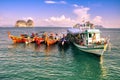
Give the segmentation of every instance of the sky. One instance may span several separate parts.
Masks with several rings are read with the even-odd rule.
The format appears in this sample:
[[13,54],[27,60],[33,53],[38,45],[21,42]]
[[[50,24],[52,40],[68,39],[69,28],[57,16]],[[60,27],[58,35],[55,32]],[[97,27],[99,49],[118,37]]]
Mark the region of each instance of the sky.
[[107,28],[120,28],[120,0],[0,0],[0,26],[5,27],[10,26],[14,26],[17,20],[23,20],[27,21],[29,19],[33,20],[35,24],[35,26],[39,26],[64,27],[71,27],[77,23],[82,23],[86,21],[90,21],[92,23],[96,25],[101,25]]

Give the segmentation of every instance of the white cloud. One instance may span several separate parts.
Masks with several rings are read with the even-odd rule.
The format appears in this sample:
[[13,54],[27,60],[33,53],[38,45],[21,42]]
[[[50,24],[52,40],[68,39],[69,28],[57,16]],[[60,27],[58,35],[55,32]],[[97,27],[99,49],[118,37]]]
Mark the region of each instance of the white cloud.
[[45,1],[45,3],[50,4],[55,4],[57,2],[49,0],[47,1]]
[[76,8],[82,8],[84,7],[76,4],[71,5]]
[[44,2],[47,4],[68,4],[64,1],[58,1],[60,2],[56,1],[48,0]]
[[79,5],[75,4],[72,5],[75,7],[79,7]]
[[47,19],[41,20],[41,25],[44,26],[58,26],[65,27],[69,27],[74,24],[75,21],[73,20],[70,19],[72,18],[67,18],[63,15],[59,17],[54,17],[54,16]]
[[[91,9],[87,7],[80,6],[80,8],[78,8],[74,9],[73,13],[74,11],[74,15],[75,13],[77,17],[76,18],[76,23],[83,23],[84,20],[84,22],[89,21],[93,23],[93,24],[102,25],[103,24],[102,17],[100,16],[95,16],[92,20],[91,15],[91,13],[90,15],[88,11]],[[76,6],[77,8],[77,5]]]
[[22,19],[26,21],[30,19],[31,20],[35,20],[31,17],[23,17]]
[[27,19],[34,20],[32,17],[28,17]]
[[59,17],[51,17],[50,20],[53,21],[60,21],[65,20],[69,21],[67,20],[71,20],[69,19],[70,18],[66,19],[64,15],[63,15]]
[[91,9],[90,8],[81,6],[82,7],[78,8],[73,11],[75,15],[76,13],[77,17],[76,20],[80,22],[84,21],[83,20],[87,21],[90,20],[90,14],[87,12]]
[[101,16],[97,16],[92,20],[94,24],[102,24],[102,17]]
[[83,23],[83,19],[85,21],[89,21],[95,24],[102,24],[102,17],[100,16],[95,16],[94,20],[93,18],[92,20],[91,17],[88,11],[91,9],[87,7],[80,6],[79,8],[75,8],[73,11],[76,16],[76,18],[74,19],[68,18],[64,16],[66,15],[63,15],[59,17],[55,17],[53,16],[51,17],[40,21],[40,24],[43,26],[61,26],[65,27],[66,26],[70,26],[68,27],[72,26],[77,23]]

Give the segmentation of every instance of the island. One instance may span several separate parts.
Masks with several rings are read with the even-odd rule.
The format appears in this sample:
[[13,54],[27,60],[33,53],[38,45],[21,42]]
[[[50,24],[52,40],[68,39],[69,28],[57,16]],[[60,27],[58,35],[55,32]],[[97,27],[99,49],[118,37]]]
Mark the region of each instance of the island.
[[34,23],[32,19],[31,21],[30,19],[26,21],[24,20],[20,20],[16,21],[15,26],[16,27],[34,27]]

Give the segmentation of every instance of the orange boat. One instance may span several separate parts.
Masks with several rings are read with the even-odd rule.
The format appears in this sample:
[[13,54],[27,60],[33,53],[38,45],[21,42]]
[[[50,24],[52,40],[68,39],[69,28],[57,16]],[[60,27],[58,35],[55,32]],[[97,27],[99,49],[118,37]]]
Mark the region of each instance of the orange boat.
[[51,39],[47,39],[46,42],[47,46],[55,44],[58,40]]
[[40,37],[34,37],[34,40],[37,45],[40,45],[43,41],[44,43],[44,38]]
[[22,34],[21,36],[15,36],[10,34],[12,33],[8,32],[8,37],[12,39],[13,43],[25,43],[27,44],[33,41],[29,38],[25,37],[26,36]]
[[57,43],[58,40],[50,38],[51,37],[46,36],[45,38],[45,42],[47,45],[48,46],[52,45],[56,43]]

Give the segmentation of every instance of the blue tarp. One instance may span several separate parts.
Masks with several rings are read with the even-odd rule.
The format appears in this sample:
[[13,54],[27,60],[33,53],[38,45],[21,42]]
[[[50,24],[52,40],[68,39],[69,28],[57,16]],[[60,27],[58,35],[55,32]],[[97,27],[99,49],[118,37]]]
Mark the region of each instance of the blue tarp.
[[80,29],[72,28],[71,28],[67,30],[68,33],[73,34],[81,33]]

